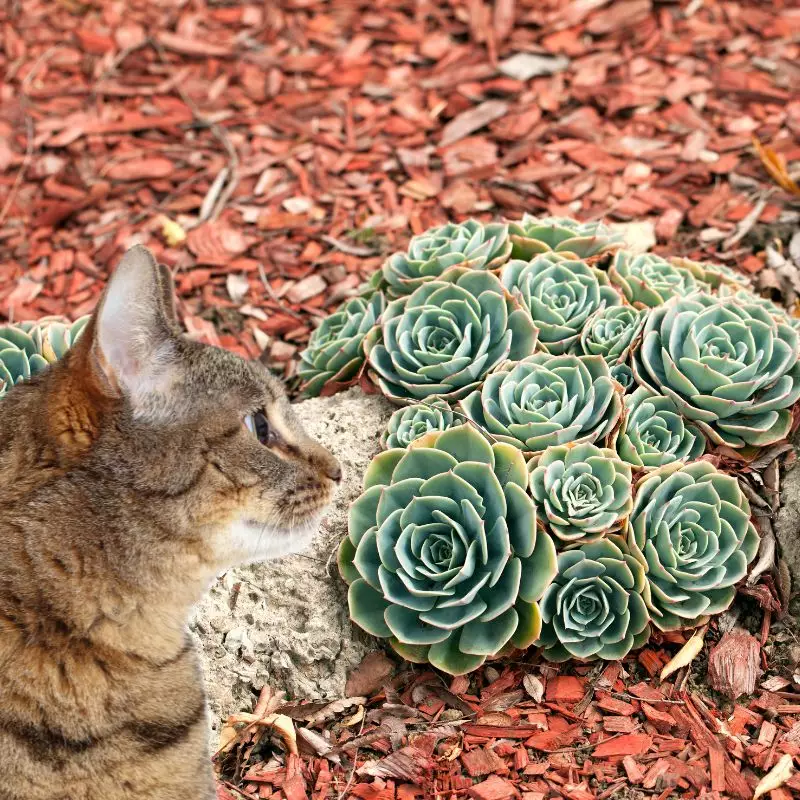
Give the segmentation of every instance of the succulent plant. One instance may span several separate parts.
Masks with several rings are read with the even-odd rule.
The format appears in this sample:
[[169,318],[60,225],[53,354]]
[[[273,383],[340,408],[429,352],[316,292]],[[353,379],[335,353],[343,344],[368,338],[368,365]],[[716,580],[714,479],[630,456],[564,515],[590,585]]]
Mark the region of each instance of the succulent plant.
[[586,544],[620,529],[624,524],[633,504],[631,489],[631,467],[622,461],[614,450],[584,443],[550,447],[529,462],[530,488],[539,513],[544,516],[547,526],[557,538],[567,545]]
[[474,269],[495,270],[509,258],[511,247],[507,225],[497,223],[485,224],[471,219],[459,224],[451,223],[432,228],[412,238],[406,252],[399,252],[389,257],[383,266],[382,272],[387,285],[387,294],[393,298],[410,294],[425,282],[435,280],[447,269],[454,266]]
[[625,363],[621,363],[610,366],[610,373],[612,378],[619,383],[625,393],[629,392],[636,388],[636,382],[631,367]]
[[339,570],[349,586],[348,598],[351,618],[368,633],[386,639],[401,656],[414,661],[427,661],[453,676],[471,671],[507,646],[527,648],[540,633],[539,599],[556,572],[556,552],[551,538],[537,527],[534,503],[526,492],[527,470],[520,451],[501,443],[491,444],[469,424],[442,432],[431,434],[408,449],[390,449],[376,456],[364,477],[364,492],[350,507],[348,533],[338,551]]
[[615,255],[609,270],[610,281],[620,288],[628,302],[638,308],[649,308],[660,306],[673,296],[685,296],[693,292],[710,287],[696,276],[689,268],[678,266],[657,255],[649,253],[635,254],[621,249]]
[[0,397],[6,394],[12,386],[44,370],[48,365],[60,359],[79,337],[89,320],[88,314],[73,323],[58,317],[45,317],[38,320],[0,326]]
[[685,258],[673,257],[668,260],[676,267],[689,270],[697,278],[715,289],[725,286],[736,288],[750,288],[752,284],[747,276],[725,265],[711,262],[700,262]]
[[601,355],[611,367],[627,361],[631,346],[642,328],[647,314],[646,310],[638,310],[628,305],[617,305],[604,308],[596,312],[586,323],[581,332],[580,339],[580,351],[587,355]]
[[454,267],[435,280],[425,283],[410,296],[389,303],[379,325],[366,337],[365,346],[369,361],[381,389],[386,396],[398,403],[407,403],[435,396],[451,401],[459,399],[480,385],[487,373],[508,358],[519,359],[534,351],[537,332],[528,314],[505,292],[499,279],[490,272]]
[[358,296],[368,303],[379,293],[385,296],[388,285],[384,278],[382,270],[377,270],[372,273],[368,279],[358,286],[357,291]]
[[669,397],[653,394],[642,386],[624,397],[625,413],[620,428],[614,433],[612,443],[622,459],[637,468],[649,471],[676,461],[690,461],[700,457],[705,450],[706,440],[702,432],[694,425],[684,420],[675,404]]
[[635,502],[628,524],[627,539],[631,552],[646,570],[649,589],[644,595],[653,624],[665,631],[694,626],[709,616],[727,609],[734,599],[736,583],[743,578],[758,549],[759,537],[751,521],[749,504],[736,479],[719,471],[707,461],[696,461],[686,465],[675,463],[661,468],[642,478],[637,486]]
[[612,430],[620,418],[622,403],[620,389],[612,379],[606,362],[598,356],[553,355],[538,353],[519,361],[505,363],[488,376],[482,387],[460,402],[465,415],[497,440],[511,444],[530,454],[541,452],[550,446],[572,442],[601,442]]
[[557,356],[573,349],[588,318],[595,312],[608,306],[621,304],[621,298],[614,289],[607,285],[607,275],[582,261],[554,252],[534,257],[532,261],[512,260],[503,267],[501,278],[504,286],[529,312],[539,331],[539,347]]
[[435,399],[430,402],[419,403],[401,408],[394,412],[390,418],[384,438],[384,447],[389,448],[399,448],[408,447],[411,443],[432,432],[440,432],[459,425],[463,424],[463,420],[454,414],[450,406],[444,400]]
[[795,329],[778,321],[759,305],[742,303],[732,298],[720,298],[697,292],[689,298],[675,298],[664,306],[653,310],[644,326],[641,344],[634,353],[633,369],[636,380],[654,393],[670,397],[684,416],[694,421],[712,442],[737,448],[747,446],[761,447],[781,440],[788,434],[792,420],[789,409],[800,396],[800,343]]
[[365,360],[363,345],[365,335],[374,327],[386,305],[385,297],[377,291],[369,301],[363,297],[355,297],[345,302],[340,309],[322,320],[321,325],[311,333],[308,345],[300,354],[298,374],[302,381],[302,389],[307,396],[315,396],[337,390],[353,383],[358,379]]
[[787,324],[795,328],[800,327],[800,319],[791,315],[786,308],[776,303],[770,299],[750,290],[741,288],[737,289],[728,285],[721,285],[718,291],[718,295],[723,298],[732,298],[741,304],[750,305],[757,305],[761,307],[765,310],[780,323]]
[[616,660],[622,659],[632,650],[643,646],[650,637],[650,619],[644,597],[648,587],[643,566],[629,552],[623,539],[614,535],[564,552],[558,556],[558,573],[540,602],[543,623],[538,645],[542,647],[542,656],[551,661],[564,661],[570,658]]
[[573,254],[580,258],[589,258],[616,248],[622,245],[623,237],[621,233],[616,233],[600,222],[581,223],[569,218],[551,217],[536,217],[525,213],[521,220],[509,223],[509,233],[512,244],[511,256],[516,259],[529,260],[536,255],[553,251]]

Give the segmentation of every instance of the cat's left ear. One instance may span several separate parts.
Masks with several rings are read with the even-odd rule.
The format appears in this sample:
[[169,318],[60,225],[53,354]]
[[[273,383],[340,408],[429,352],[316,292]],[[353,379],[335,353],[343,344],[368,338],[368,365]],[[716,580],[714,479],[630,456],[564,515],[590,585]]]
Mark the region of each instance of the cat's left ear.
[[172,278],[163,272],[148,249],[142,246],[135,246],[126,252],[110,279],[87,332],[92,336],[90,357],[107,393],[126,396],[131,403],[135,414],[153,415],[158,409],[167,407],[171,389],[180,378],[179,360],[176,348],[175,320],[168,315],[174,314]]

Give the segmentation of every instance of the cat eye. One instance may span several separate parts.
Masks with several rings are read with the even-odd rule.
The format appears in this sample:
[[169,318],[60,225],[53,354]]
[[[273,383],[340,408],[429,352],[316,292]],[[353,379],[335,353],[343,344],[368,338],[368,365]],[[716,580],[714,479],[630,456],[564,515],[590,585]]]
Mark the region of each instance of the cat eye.
[[277,434],[273,431],[265,414],[263,411],[257,411],[244,417],[244,422],[249,431],[255,435],[261,444],[267,446],[271,446],[275,444],[277,440]]

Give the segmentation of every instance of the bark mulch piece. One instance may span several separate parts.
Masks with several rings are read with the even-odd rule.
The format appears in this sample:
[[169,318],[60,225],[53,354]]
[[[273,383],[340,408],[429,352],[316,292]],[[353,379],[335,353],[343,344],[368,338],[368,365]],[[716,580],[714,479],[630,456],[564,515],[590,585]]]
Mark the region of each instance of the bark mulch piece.
[[268,347],[271,363],[289,378],[311,327],[411,235],[449,218],[519,216],[522,211],[653,222],[660,243],[675,252],[726,249],[726,257],[756,271],[764,262],[741,242],[742,230],[787,218],[792,183],[780,190],[753,150],[753,137],[789,164],[799,159],[800,11],[791,0],[773,2],[553,0],[398,0],[375,3],[286,0],[277,3],[159,2],[108,3],[95,0],[9,0],[0,13],[0,315],[17,320],[48,314],[80,315],[91,308],[111,266],[129,244],[144,241],[175,273],[190,334],[253,355]]
[[[669,683],[647,678],[647,656],[666,664],[686,637],[671,633],[622,663],[552,665],[516,662],[499,670],[489,666],[471,676],[447,679],[422,667],[404,669],[373,695],[329,703],[292,703],[281,705],[265,688],[258,705],[265,709],[264,696],[273,698],[271,708],[283,720],[294,720],[299,755],[286,755],[285,730],[278,738],[268,725],[229,727],[228,748],[215,758],[221,798],[273,798],[277,800],[351,798],[394,800],[421,798],[516,800],[601,800],[615,796],[639,796],[751,800],[761,777],[786,756],[800,758],[800,684],[775,675],[760,682],[751,696],[713,700],[694,680],[703,669],[694,664]],[[800,795],[800,774],[796,773],[768,795],[773,800],[786,800]],[[714,629],[707,649],[725,647],[726,637]]]

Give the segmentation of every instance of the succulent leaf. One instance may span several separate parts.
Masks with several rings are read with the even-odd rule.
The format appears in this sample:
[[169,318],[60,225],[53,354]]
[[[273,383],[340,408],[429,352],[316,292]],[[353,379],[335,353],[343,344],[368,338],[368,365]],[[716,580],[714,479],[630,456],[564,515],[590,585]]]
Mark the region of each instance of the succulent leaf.
[[614,289],[607,285],[607,275],[579,260],[554,251],[534,257],[530,262],[515,259],[508,262],[503,269],[501,276],[503,284],[530,314],[539,331],[539,347],[555,355],[572,351],[588,318],[597,311],[622,304],[621,298]]
[[344,387],[356,381],[364,364],[363,344],[366,333],[376,325],[386,305],[385,297],[378,291],[368,300],[363,297],[356,297],[349,300],[337,311],[325,318],[317,329],[312,332],[307,348],[301,352],[298,373],[303,383],[302,389],[307,396],[317,396],[327,389]]
[[538,353],[519,361],[505,363],[488,376],[482,387],[463,399],[460,405],[466,416],[497,440],[513,445],[529,455],[541,452],[550,446],[578,442],[603,442],[620,418],[622,407],[620,388],[611,377],[608,366],[601,356],[553,355]]
[[744,576],[758,549],[759,537],[750,518],[750,506],[735,477],[722,473],[707,461],[696,461],[686,465],[674,463],[656,470],[640,480],[627,529],[627,541],[632,554],[646,570],[648,587],[644,595],[654,625],[665,631],[694,626],[710,616],[728,608],[735,596],[735,586]]
[[637,468],[649,471],[676,461],[687,462],[700,457],[705,450],[706,440],[701,431],[682,417],[676,405],[669,397],[653,394],[642,386],[624,397],[625,413],[621,426],[614,434],[612,443],[622,459]]
[[511,249],[507,225],[496,223],[484,224],[471,219],[460,224],[450,223],[430,229],[412,238],[406,252],[399,252],[389,257],[383,265],[382,272],[387,294],[391,298],[409,295],[423,284],[437,279],[449,268],[455,266],[473,269],[496,270],[510,257]]
[[349,584],[349,606],[352,619],[366,631],[388,640],[400,655],[426,661],[453,675],[473,670],[507,646],[528,646],[540,633],[539,599],[556,572],[556,550],[548,534],[537,528],[534,503],[517,481],[526,475],[523,455],[500,444],[490,444],[473,426],[463,425],[428,435],[411,448],[389,450],[380,455],[381,467],[372,471],[367,487],[351,511],[348,535],[339,547],[339,572]]
[[527,261],[539,254],[551,252],[570,254],[583,259],[590,258],[621,246],[623,241],[622,234],[614,232],[601,222],[581,223],[569,218],[551,217],[536,217],[525,213],[521,220],[509,223],[509,233],[512,244],[511,258]]
[[623,539],[614,535],[561,553],[558,558],[558,573],[541,600],[542,630],[537,644],[542,647],[542,656],[551,661],[564,661],[570,658],[616,660],[622,659],[632,650],[644,645],[650,636],[650,619],[645,599],[648,587],[643,566],[630,553]]
[[709,285],[700,279],[687,267],[679,266],[651,253],[636,254],[621,249],[615,255],[609,270],[609,276],[613,284],[619,287],[628,302],[638,308],[650,308],[662,305],[673,296],[685,296],[699,290],[710,289]]
[[437,396],[448,401],[455,401],[477,388],[491,369],[509,358],[521,358],[532,353],[536,344],[537,331],[528,314],[505,292],[499,279],[491,272],[456,268],[449,270],[436,280],[425,283],[409,296],[389,303],[379,325],[374,328],[365,339],[365,347],[371,368],[383,393],[394,402],[405,404]]
[[697,293],[687,298],[676,298],[651,312],[644,327],[641,342],[634,354],[632,366],[636,380],[655,394],[662,394],[673,400],[682,415],[695,422],[712,442],[738,448],[746,446],[761,447],[780,441],[789,433],[792,419],[789,409],[800,397],[800,342],[797,331],[766,311],[761,305]]
[[576,546],[594,541],[621,529],[633,505],[631,490],[631,467],[622,461],[614,450],[585,443],[550,447],[529,462],[531,492],[539,512],[544,518],[549,529],[565,545]]

